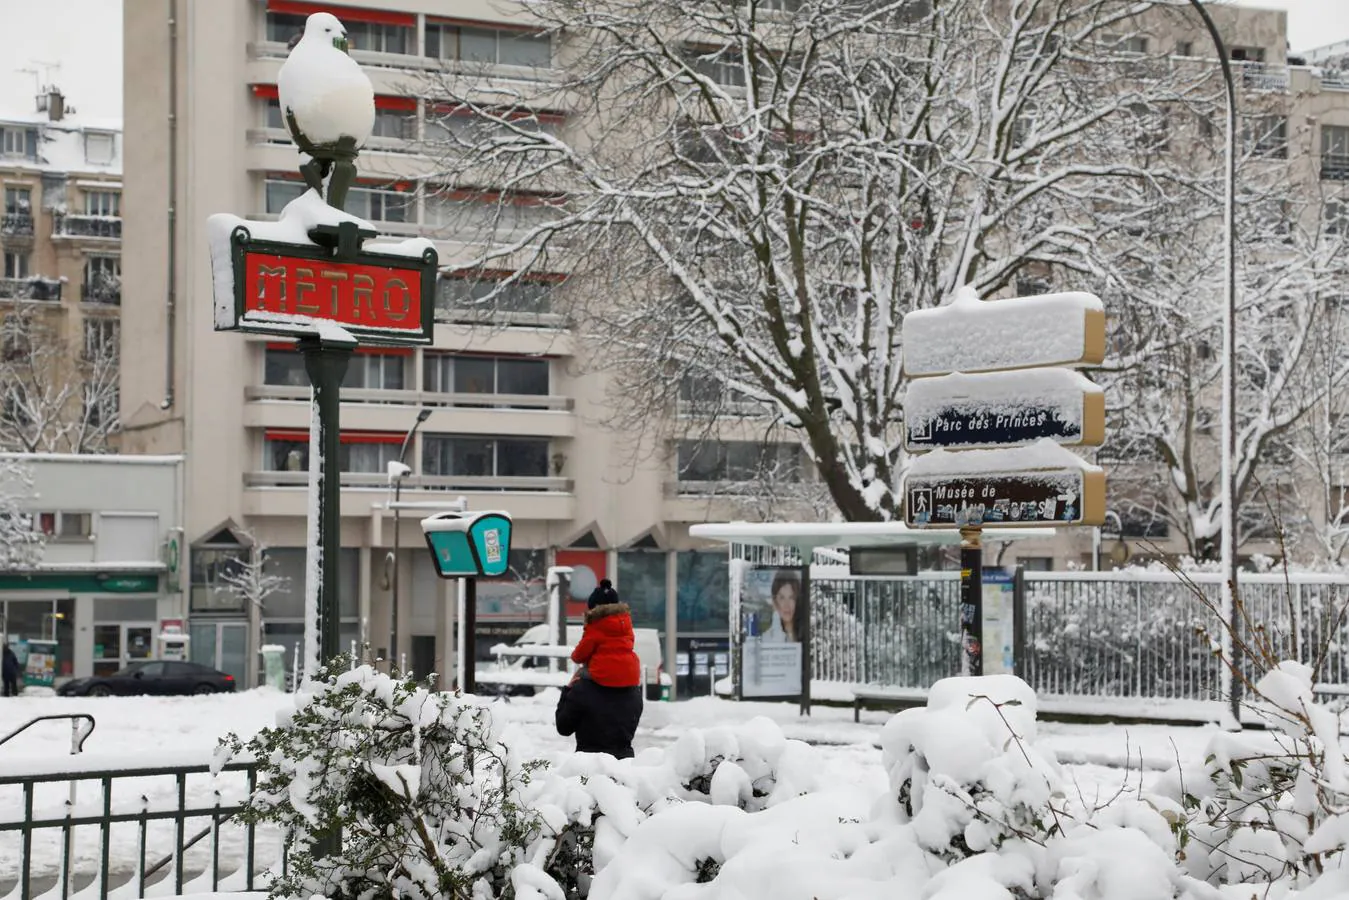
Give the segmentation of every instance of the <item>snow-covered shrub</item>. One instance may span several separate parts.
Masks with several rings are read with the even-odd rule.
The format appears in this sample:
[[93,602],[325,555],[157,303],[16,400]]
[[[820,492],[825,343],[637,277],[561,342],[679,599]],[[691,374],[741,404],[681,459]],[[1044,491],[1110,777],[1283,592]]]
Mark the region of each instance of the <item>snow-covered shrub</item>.
[[1211,739],[1204,761],[1173,769],[1154,785],[1158,805],[1164,809],[1184,846],[1183,861],[1188,871],[1211,882],[1273,884],[1290,878],[1294,884],[1307,883],[1337,864],[1349,841],[1349,779],[1337,715],[1314,699],[1312,669],[1300,663],[1285,660],[1255,683],[1256,707],[1272,730],[1258,733],[1218,733]]
[[770,719],[759,717],[741,725],[689,730],[683,733],[668,753],[667,762],[677,776],[683,799],[706,800],[717,805],[733,805],[749,811],[757,811],[816,789],[818,785],[814,751],[806,743],[786,739],[777,725]]
[[1001,846],[1008,838],[1019,837],[1041,840],[1063,831],[1052,802],[1063,797],[1061,776],[1053,755],[1036,749],[1036,697],[1025,682],[1011,676],[943,679],[932,687],[926,707],[906,710],[895,715],[882,731],[883,760],[890,779],[892,812],[898,822],[911,824],[919,845],[948,864]]
[[[550,879],[530,867],[537,859],[544,823],[522,800],[537,763],[518,761],[498,736],[487,708],[452,695],[430,691],[411,680],[397,681],[366,666],[350,669],[348,660],[338,658],[298,694],[295,708],[272,729],[265,729],[246,744],[231,735],[217,758],[223,762],[229,752],[248,751],[259,763],[259,782],[241,817],[247,822],[279,824],[290,836],[290,871],[272,884],[272,896],[391,897],[522,897],[511,885]],[[326,856],[325,845],[341,830],[341,853]]]

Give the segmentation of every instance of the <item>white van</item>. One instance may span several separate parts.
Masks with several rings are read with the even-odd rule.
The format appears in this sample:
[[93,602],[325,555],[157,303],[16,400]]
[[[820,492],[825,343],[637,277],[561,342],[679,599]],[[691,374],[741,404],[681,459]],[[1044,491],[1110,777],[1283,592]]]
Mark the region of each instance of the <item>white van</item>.
[[[659,699],[661,686],[670,682],[663,671],[663,654],[658,630],[653,628],[634,628],[635,650],[641,664],[647,699]],[[529,628],[514,642],[517,646],[552,643],[548,623],[540,623]],[[566,645],[574,648],[580,641],[583,631],[583,625],[569,623],[566,628]],[[531,658],[517,660],[515,665],[525,667],[546,665],[545,661]],[[568,659],[567,666],[570,671],[576,667]]]

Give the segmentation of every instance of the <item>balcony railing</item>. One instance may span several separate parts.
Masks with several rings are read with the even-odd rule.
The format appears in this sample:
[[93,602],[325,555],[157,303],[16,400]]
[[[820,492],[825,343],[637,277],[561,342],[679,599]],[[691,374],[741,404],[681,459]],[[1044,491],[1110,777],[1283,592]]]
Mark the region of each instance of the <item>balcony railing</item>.
[[[412,475],[403,480],[403,491],[418,490],[445,492],[491,492],[572,493],[573,483],[571,479],[558,477],[449,476]],[[303,471],[255,471],[244,474],[245,486],[251,488],[308,488],[309,474]],[[384,491],[389,491],[389,476],[385,473],[340,472],[341,488]]]
[[26,278],[0,278],[0,299],[7,299],[60,302],[62,293],[62,282],[57,279],[51,279],[40,276]]
[[[552,395],[527,395],[496,393],[445,393],[374,389],[342,388],[341,402],[352,403],[417,407],[449,407],[569,411],[575,406],[571,397]],[[245,399],[249,401],[295,401],[310,402],[310,388],[285,385],[254,385],[245,387]]]
[[56,214],[53,220],[53,237],[72,237],[120,240],[122,235],[122,218],[114,216]]
[[30,212],[7,212],[0,219],[0,235],[10,238],[17,237],[32,237],[34,233],[34,220]]
[[1321,159],[1321,180],[1330,181],[1344,181],[1349,180],[1349,153],[1323,153]]
[[1321,85],[1323,89],[1349,91],[1349,71],[1339,70],[1330,70],[1326,69],[1321,71]]
[[[385,69],[438,71],[443,68],[452,71],[476,74],[485,70],[491,75],[502,80],[521,81],[547,81],[556,77],[556,73],[549,69],[526,66],[498,64],[485,67],[480,63],[461,63],[454,60],[440,60],[419,55],[351,49],[350,56],[364,66]],[[251,42],[248,48],[251,57],[261,59],[285,59],[289,52],[286,44],[274,41]]]
[[120,305],[121,296],[120,289],[120,283],[92,282],[85,282],[82,286],[81,301],[85,303],[107,305]]
[[1263,63],[1237,63],[1242,85],[1248,90],[1257,91],[1285,92],[1289,89],[1290,81],[1290,75],[1288,67]]

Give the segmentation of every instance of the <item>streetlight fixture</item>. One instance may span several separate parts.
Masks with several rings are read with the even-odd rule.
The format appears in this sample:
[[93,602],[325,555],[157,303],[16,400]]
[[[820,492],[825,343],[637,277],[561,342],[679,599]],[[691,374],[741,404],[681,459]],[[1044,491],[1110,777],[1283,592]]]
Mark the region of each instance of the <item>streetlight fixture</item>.
[[[1223,640],[1230,665],[1236,666],[1235,652],[1239,641],[1240,617],[1237,613],[1236,505],[1237,501],[1234,467],[1236,435],[1236,345],[1235,198],[1237,146],[1237,103],[1235,83],[1226,45],[1211,15],[1200,0],[1188,0],[1200,16],[1215,46],[1225,86],[1227,106],[1225,221],[1225,291],[1226,307],[1223,331],[1221,426],[1222,433],[1221,464],[1222,517],[1221,526],[1221,564],[1224,580],[1222,591],[1222,613],[1226,618]],[[1240,728],[1241,679],[1230,673],[1229,705],[1233,720]]]
[[405,436],[401,446],[397,464],[389,465],[389,471],[394,487],[394,545],[392,557],[391,594],[391,620],[388,657],[391,671],[398,658],[397,649],[399,629],[399,574],[400,530],[401,512],[400,508],[401,488],[405,477],[411,473],[411,469],[406,465],[406,455],[416,432],[432,413],[431,408],[423,408],[418,412],[416,420]]

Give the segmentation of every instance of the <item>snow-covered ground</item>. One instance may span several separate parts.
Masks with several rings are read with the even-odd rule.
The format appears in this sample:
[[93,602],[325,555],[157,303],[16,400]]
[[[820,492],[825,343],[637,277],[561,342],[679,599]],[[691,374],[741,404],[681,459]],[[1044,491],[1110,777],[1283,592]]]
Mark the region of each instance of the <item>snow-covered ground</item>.
[[[76,712],[93,714],[97,723],[77,764],[83,769],[116,769],[209,763],[220,737],[232,731],[244,738],[275,722],[276,713],[292,701],[288,694],[262,689],[231,695],[172,698],[84,698],[24,697],[0,701],[0,736],[37,716]],[[851,708],[816,707],[811,717],[799,717],[795,704],[736,702],[707,697],[676,703],[648,703],[635,744],[638,749],[672,744],[686,729],[743,722],[764,715],[778,723],[786,736],[817,745],[824,783],[876,797],[885,792],[887,782],[876,741],[889,713],[864,711],[861,723],[853,723]],[[1178,756],[1192,758],[1201,753],[1213,726],[1189,727],[1041,724],[1040,737],[1058,754],[1085,799],[1106,798],[1139,781],[1140,759],[1149,779]],[[492,710],[507,723],[507,739],[529,756],[556,761],[571,751],[572,741],[556,735],[552,721],[557,692],[548,691],[536,697],[491,702]],[[56,720],[37,725],[0,748],[0,777],[31,773],[60,773],[70,766],[70,727]],[[174,807],[179,787],[171,776],[116,782],[112,811],[133,813]],[[187,775],[184,790],[189,806],[203,808],[237,802],[246,787],[241,773]],[[126,822],[113,828],[111,838],[112,869],[130,873],[137,863],[138,825]],[[64,817],[69,783],[57,781],[39,786],[33,801],[36,819]],[[0,832],[0,898],[18,875],[20,837],[18,832]],[[53,874],[59,870],[61,839],[59,828],[36,834],[33,847],[39,871]],[[76,829],[75,854],[82,870],[92,872],[97,864],[100,836],[93,826]],[[164,820],[150,824],[147,857],[152,863],[172,849],[174,822]],[[18,786],[0,786],[0,823],[23,819],[23,794]],[[81,782],[76,805],[79,814],[97,814],[103,802],[98,781]],[[241,859],[243,833],[225,828],[221,834],[221,858]],[[204,869],[210,840],[203,840],[188,858],[188,871]],[[277,845],[275,835],[264,835],[259,852],[266,859]],[[205,827],[206,819],[197,819],[186,828],[189,837]]]

